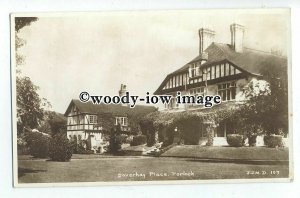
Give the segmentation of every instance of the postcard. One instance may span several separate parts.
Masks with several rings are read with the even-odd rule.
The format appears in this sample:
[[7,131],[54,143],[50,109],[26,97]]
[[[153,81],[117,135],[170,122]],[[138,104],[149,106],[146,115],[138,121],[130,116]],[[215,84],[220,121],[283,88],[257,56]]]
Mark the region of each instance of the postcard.
[[192,183],[289,182],[293,180],[291,76],[291,54],[290,9],[211,9],[203,10],[129,11],[41,13],[11,13],[11,55],[13,130],[14,183],[15,187],[117,185]]

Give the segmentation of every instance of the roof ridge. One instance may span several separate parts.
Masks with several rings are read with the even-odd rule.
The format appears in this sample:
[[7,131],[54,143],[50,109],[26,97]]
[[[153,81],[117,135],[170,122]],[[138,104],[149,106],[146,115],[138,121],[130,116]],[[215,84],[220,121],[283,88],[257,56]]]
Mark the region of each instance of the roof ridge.
[[287,57],[283,55],[279,55],[273,54],[270,52],[262,50],[255,49],[247,47],[244,47],[244,48],[252,51],[264,53],[269,55],[283,58],[285,58]]
[[[248,47],[242,47],[244,48],[252,51],[259,52],[274,56],[279,57],[285,58],[287,57],[283,55],[279,55],[273,54],[271,52],[262,50],[255,49]],[[226,46],[231,47],[231,44],[218,42],[212,42],[213,44],[228,45]],[[224,52],[224,51],[222,48],[221,50]]]

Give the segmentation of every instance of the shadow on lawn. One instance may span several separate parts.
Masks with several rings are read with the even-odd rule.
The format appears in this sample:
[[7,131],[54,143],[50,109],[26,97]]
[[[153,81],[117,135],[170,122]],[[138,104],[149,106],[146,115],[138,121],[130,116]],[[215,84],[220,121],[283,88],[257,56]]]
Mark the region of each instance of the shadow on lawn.
[[45,172],[48,170],[36,170],[25,168],[18,168],[18,178],[22,177],[23,176],[27,173],[34,173]]
[[283,160],[285,161],[267,160],[253,160],[235,159],[229,159],[217,158],[219,159],[213,158],[207,158],[205,159],[187,159],[187,161],[196,162],[216,163],[226,163],[243,164],[260,165],[289,165],[289,161]]

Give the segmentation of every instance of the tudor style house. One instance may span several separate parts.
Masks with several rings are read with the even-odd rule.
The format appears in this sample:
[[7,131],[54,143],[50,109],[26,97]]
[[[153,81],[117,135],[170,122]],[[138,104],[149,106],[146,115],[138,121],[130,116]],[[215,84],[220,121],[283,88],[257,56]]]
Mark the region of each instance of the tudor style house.
[[[91,102],[84,103],[76,99],[72,99],[64,115],[67,119],[67,136],[69,140],[87,140],[87,147],[94,150],[98,149],[102,145],[106,143],[103,137],[104,133],[109,133],[109,130],[102,126],[102,122],[101,115],[109,114],[113,117],[115,126],[116,125],[120,124],[122,133],[127,134],[131,134],[130,118],[134,119],[140,117],[149,113],[157,110],[155,107],[151,106],[136,105],[135,108],[130,108],[129,106],[120,104],[116,105],[112,104],[108,105],[104,104],[94,104],[90,101]],[[121,97],[126,91],[126,85],[121,85],[119,93]]]
[[[222,105],[234,105],[245,100],[244,89],[249,82],[254,79],[262,79],[261,70],[264,66],[277,64],[279,66],[287,68],[287,58],[273,54],[248,48],[244,46],[243,41],[245,28],[241,25],[237,24],[233,24],[230,26],[231,36],[231,44],[218,43],[213,40],[216,33],[212,30],[203,28],[199,30],[199,54],[194,59],[175,71],[167,75],[154,94],[166,94],[175,96],[177,91],[181,91],[181,95],[220,95],[222,99]],[[169,104],[164,107],[163,111],[184,111],[201,110],[203,106],[188,104],[190,105],[176,104],[173,100]],[[215,133],[215,137],[226,137],[227,134],[232,132],[231,126],[223,122],[217,129]],[[218,105],[213,108],[218,108]]]

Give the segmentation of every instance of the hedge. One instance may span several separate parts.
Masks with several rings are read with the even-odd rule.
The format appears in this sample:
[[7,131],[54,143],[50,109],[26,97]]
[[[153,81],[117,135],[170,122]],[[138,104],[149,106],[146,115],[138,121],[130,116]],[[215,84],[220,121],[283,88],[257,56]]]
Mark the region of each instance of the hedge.
[[243,135],[235,134],[228,134],[227,137],[227,144],[228,142],[229,146],[236,147],[240,147],[244,146],[244,140]]
[[49,147],[50,138],[47,136],[37,132],[31,132],[26,135],[26,141],[29,148],[29,152],[33,157],[40,158],[46,158],[48,157]]
[[56,161],[64,161],[62,162],[68,161],[71,159],[73,150],[72,145],[64,134],[63,134],[57,133],[59,134],[54,135],[52,139],[51,140],[49,150],[49,156],[51,160]]
[[281,147],[285,146],[283,144],[283,136],[279,135],[271,135],[267,136],[264,136],[264,143],[266,146],[272,148]]
[[132,142],[131,141],[131,146],[135,146],[139,145],[146,144],[147,140],[147,137],[144,135],[136,135],[138,136],[134,136]]

